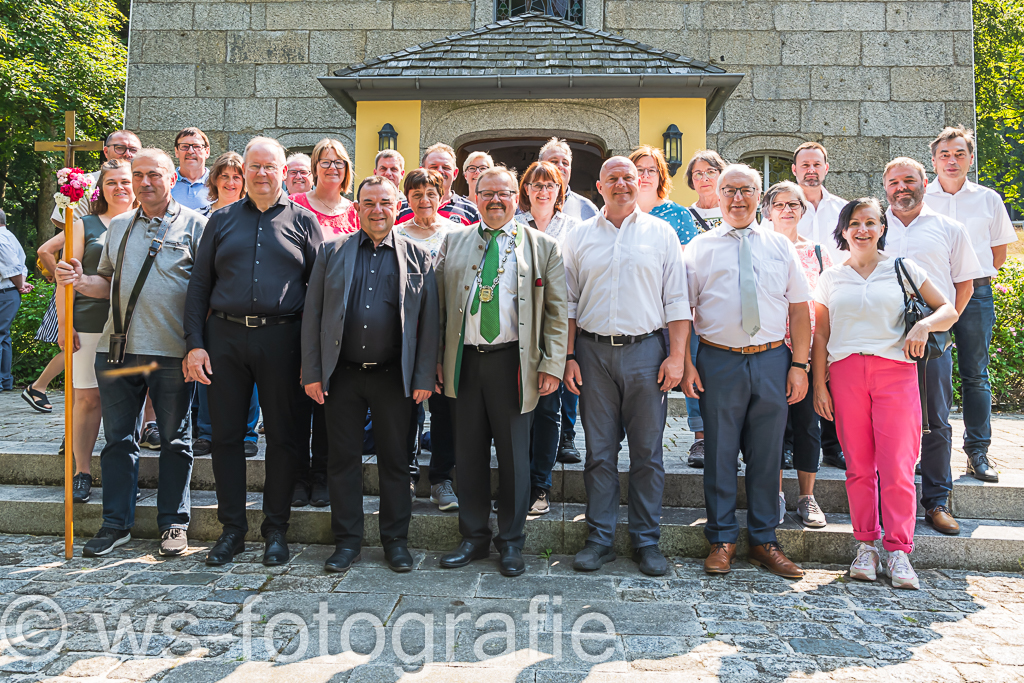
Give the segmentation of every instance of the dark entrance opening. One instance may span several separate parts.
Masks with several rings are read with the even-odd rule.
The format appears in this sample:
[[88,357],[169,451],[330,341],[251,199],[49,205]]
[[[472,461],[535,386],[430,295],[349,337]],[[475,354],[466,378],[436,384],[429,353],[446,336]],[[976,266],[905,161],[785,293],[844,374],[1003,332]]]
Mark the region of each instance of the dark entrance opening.
[[[514,168],[520,176],[537,159],[540,148],[549,138],[520,137],[482,140],[468,143],[460,147],[457,152],[457,162],[460,170],[469,154],[476,151],[483,151],[489,153],[496,164],[503,164],[510,168]],[[594,143],[570,140],[567,141],[573,153],[573,160],[570,184],[572,190],[590,199],[599,207],[603,205],[603,200],[597,192],[595,183],[598,179],[601,165],[604,160],[604,152]],[[461,172],[452,187],[456,192],[464,196],[468,194],[468,186]]]

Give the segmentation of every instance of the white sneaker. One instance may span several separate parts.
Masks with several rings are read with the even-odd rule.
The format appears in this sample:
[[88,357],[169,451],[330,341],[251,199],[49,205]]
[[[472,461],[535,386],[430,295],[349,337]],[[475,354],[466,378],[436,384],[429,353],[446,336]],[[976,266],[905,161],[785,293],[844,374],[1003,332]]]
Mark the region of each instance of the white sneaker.
[[798,499],[797,510],[797,515],[800,520],[805,526],[813,528],[823,528],[827,524],[825,516],[818,505],[813,495],[809,496],[803,496]]
[[903,551],[898,550],[891,553],[888,560],[887,565],[888,574],[890,575],[893,588],[913,589],[917,591],[920,587],[918,576],[911,566],[908,555]]
[[786,508],[786,502],[784,493],[780,491],[779,496],[779,524],[783,524],[785,522]]
[[876,548],[872,545],[861,542],[859,546],[856,557],[850,568],[850,577],[854,579],[869,581],[875,581],[881,564],[881,558]]

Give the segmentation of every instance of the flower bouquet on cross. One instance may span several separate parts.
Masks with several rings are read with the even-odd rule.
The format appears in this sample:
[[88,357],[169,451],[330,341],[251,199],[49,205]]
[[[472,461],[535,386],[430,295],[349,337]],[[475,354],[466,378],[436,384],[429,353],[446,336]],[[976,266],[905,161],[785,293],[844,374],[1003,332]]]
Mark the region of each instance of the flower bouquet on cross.
[[63,212],[69,207],[73,206],[87,194],[92,202],[97,198],[93,190],[94,178],[81,169],[77,168],[63,168],[56,172],[59,186],[59,191],[53,195],[58,208]]

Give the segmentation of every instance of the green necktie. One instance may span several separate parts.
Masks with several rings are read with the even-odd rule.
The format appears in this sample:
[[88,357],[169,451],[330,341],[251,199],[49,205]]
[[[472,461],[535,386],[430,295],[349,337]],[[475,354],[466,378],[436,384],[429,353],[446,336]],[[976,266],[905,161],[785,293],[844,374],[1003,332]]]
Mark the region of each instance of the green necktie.
[[[500,320],[499,287],[493,284],[498,274],[499,254],[500,250],[497,243],[497,237],[503,231],[499,229],[487,230],[481,228],[480,232],[482,236],[487,236],[489,241],[481,274],[481,281],[474,298],[472,313],[476,314],[479,309],[480,317],[480,335],[489,342],[493,342],[500,332]],[[481,297],[481,290],[490,290],[490,297]]]

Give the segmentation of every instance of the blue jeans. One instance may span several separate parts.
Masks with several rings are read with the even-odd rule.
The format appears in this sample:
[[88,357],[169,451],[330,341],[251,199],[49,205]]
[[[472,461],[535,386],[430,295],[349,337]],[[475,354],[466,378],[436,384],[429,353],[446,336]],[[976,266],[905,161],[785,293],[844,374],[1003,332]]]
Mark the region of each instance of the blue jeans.
[[965,431],[964,451],[987,453],[991,440],[991,389],[988,372],[989,354],[995,317],[991,284],[975,287],[974,293],[952,329],[956,343],[958,368],[961,380],[961,390]]
[[106,443],[101,453],[101,465],[104,527],[121,530],[131,529],[134,524],[140,447],[138,442],[147,390],[152,401],[161,438],[157,503],[157,521],[160,532],[173,528],[187,529],[190,518],[190,479],[193,463],[190,420],[191,392],[183,380],[180,358],[126,354],[123,367],[143,366],[155,361],[160,368],[149,373],[115,377],[103,376],[108,368],[106,352],[96,353],[95,363],[100,393],[104,431]]
[[[197,383],[197,389],[198,413],[196,423],[198,433],[195,439],[205,439],[212,442],[212,429],[209,411],[207,385]],[[255,443],[258,439],[257,431],[259,412],[258,390],[254,385],[247,418],[247,432],[244,440]]]
[[578,401],[579,397],[567,389],[564,384],[561,384],[558,393],[561,405],[561,424],[560,429],[562,440],[574,441],[576,435],[575,428],[577,420]]
[[560,397],[558,390],[540,398],[535,409],[531,434],[530,453],[531,486],[549,491],[552,486],[552,470],[555,462],[559,444],[560,428]]
[[[688,427],[691,432],[695,433],[704,431],[704,424],[701,412],[699,399],[695,399],[686,397],[685,402],[688,419]],[[690,345],[691,357],[695,362],[699,342],[699,338],[697,334],[693,332],[691,327]]]
[[20,307],[21,300],[19,292],[13,288],[0,293],[0,390],[13,390],[12,364],[13,356],[10,329],[14,319]]

